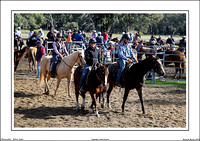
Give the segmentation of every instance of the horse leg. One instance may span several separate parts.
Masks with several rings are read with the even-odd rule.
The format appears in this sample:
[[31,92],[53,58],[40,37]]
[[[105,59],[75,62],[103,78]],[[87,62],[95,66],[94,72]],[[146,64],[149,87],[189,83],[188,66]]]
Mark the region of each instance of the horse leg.
[[85,92],[84,94],[82,93],[81,95],[83,99],[81,107],[82,110],[84,110],[85,106]]
[[70,90],[70,86],[71,82],[70,84],[71,80],[71,76],[68,80],[67,78],[68,82],[68,95],[71,99]]
[[46,78],[46,73],[44,76],[45,88],[45,94],[49,94],[49,89],[48,84],[47,81],[48,83],[48,78]]
[[95,114],[98,118],[99,116],[98,112],[97,107],[96,94],[92,94],[91,96],[92,100],[92,104],[90,108],[91,108],[90,110],[92,113],[93,104],[95,107]]
[[104,92],[101,93],[102,99],[101,108],[104,108],[104,104],[105,98]]
[[145,110],[143,100],[142,92],[142,88],[138,88],[137,90],[140,100],[142,108],[143,114],[145,114]]
[[55,91],[55,95],[56,97],[56,92],[59,86],[61,79],[62,78],[58,78],[57,81],[57,86]]
[[126,111],[124,109],[125,103],[127,99],[130,89],[129,88],[125,88],[125,91],[123,99],[122,108],[122,112]]
[[[111,109],[109,98],[110,94],[113,89],[114,85],[110,83],[109,88],[107,92],[107,107],[109,107]],[[104,102],[103,101],[103,103],[104,103]]]

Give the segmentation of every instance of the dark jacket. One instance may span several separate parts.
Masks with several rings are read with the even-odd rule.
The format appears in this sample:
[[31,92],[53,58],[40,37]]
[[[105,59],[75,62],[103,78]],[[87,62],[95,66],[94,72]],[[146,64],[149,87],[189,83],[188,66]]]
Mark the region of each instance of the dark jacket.
[[97,43],[99,43],[103,44],[103,36],[97,36],[96,39]]
[[36,44],[35,44],[37,40],[41,40],[40,39],[37,35],[34,35],[30,37],[28,45],[31,46],[36,46]]
[[98,63],[101,63],[101,58],[99,50],[97,50],[97,48],[94,49],[94,51],[90,45],[85,51],[85,60],[87,65],[92,66],[93,64],[93,58],[96,58],[98,61]]
[[48,39],[48,41],[54,41],[56,37],[55,37],[54,33],[49,32],[47,35]]

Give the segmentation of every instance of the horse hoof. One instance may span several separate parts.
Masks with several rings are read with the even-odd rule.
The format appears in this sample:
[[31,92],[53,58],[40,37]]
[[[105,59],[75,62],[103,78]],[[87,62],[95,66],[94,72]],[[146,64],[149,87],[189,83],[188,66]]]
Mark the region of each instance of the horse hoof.
[[81,110],[84,110],[86,108],[83,106],[81,106]]
[[93,113],[93,109],[92,111],[91,107],[89,113],[92,114]]

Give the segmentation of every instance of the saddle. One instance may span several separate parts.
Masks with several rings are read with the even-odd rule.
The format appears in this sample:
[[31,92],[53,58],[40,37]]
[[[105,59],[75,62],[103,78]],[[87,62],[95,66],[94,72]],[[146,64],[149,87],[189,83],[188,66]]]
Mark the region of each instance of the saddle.
[[[119,62],[114,62],[111,66],[110,64],[109,71],[109,78],[107,79],[109,79],[113,82],[117,81],[116,80],[117,75],[119,67]],[[130,63],[127,62],[123,71],[122,72],[121,76],[120,81],[119,81],[122,87],[125,87],[125,77],[128,71],[133,64],[136,64],[134,62]]]
[[[60,63],[62,59],[59,57],[55,68],[53,72],[54,76],[58,75],[57,74],[57,70],[59,65],[57,64],[61,64]],[[53,63],[53,57],[52,57],[49,59],[50,63],[50,70],[51,70]]]

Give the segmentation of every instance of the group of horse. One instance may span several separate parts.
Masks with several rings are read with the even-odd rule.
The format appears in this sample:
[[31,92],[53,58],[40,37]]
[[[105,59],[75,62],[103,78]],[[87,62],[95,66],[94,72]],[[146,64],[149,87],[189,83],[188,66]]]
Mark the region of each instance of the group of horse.
[[[125,103],[127,99],[129,93],[131,89],[136,89],[138,93],[140,100],[142,108],[143,114],[145,111],[142,94],[142,88],[144,84],[145,80],[145,76],[147,72],[153,69],[157,74],[161,76],[166,75],[161,61],[159,57],[154,57],[154,50],[146,47],[142,47],[138,52],[146,52],[150,53],[146,58],[138,63],[133,63],[127,64],[124,70],[120,81],[121,87],[125,89],[122,106],[122,112],[126,111],[125,110]],[[96,116],[99,116],[97,106],[97,98],[99,97],[100,100],[102,100],[102,107],[104,107],[104,103],[105,97],[104,93],[107,91],[107,107],[111,108],[109,99],[111,92],[116,85],[115,84],[116,77],[119,65],[117,62],[109,62],[111,63],[101,64],[96,66],[95,64],[92,66],[87,77],[87,81],[86,82],[87,86],[87,90],[88,90],[91,96],[92,102],[90,108],[90,112],[93,113],[93,105],[95,108],[95,112]],[[80,81],[85,62],[84,57],[84,50],[80,51],[76,51],[69,55],[64,57],[58,65],[57,64],[56,70],[57,84],[55,92],[56,97],[56,92],[60,84],[61,79],[67,78],[68,84],[68,96],[71,97],[70,90],[71,79],[73,72],[74,72],[74,80],[76,100],[76,108],[79,109],[79,95]],[[14,59],[15,63],[14,70],[16,71],[19,60],[28,54],[29,62],[29,67],[32,68],[30,64],[32,62],[33,66],[36,66],[36,62],[34,59],[36,54],[37,48],[33,47],[27,48],[29,47],[25,47],[21,50],[14,49]],[[41,60],[40,81],[41,85],[43,80],[45,83],[45,93],[49,94],[48,80],[50,80],[51,56],[46,56]],[[181,61],[185,61],[185,57],[183,53],[179,51],[175,50],[176,51],[172,51],[172,54],[180,54],[180,56],[172,55],[165,55],[165,60],[178,60],[181,62],[175,62],[176,70],[176,74],[179,69],[183,73],[182,65]],[[85,105],[85,93],[81,93],[83,100],[82,104],[80,109],[84,109]],[[80,65],[74,71],[74,67],[77,62]],[[139,55],[134,49],[135,56]],[[109,88],[106,87],[109,83]],[[169,61],[164,64],[170,63]]]

